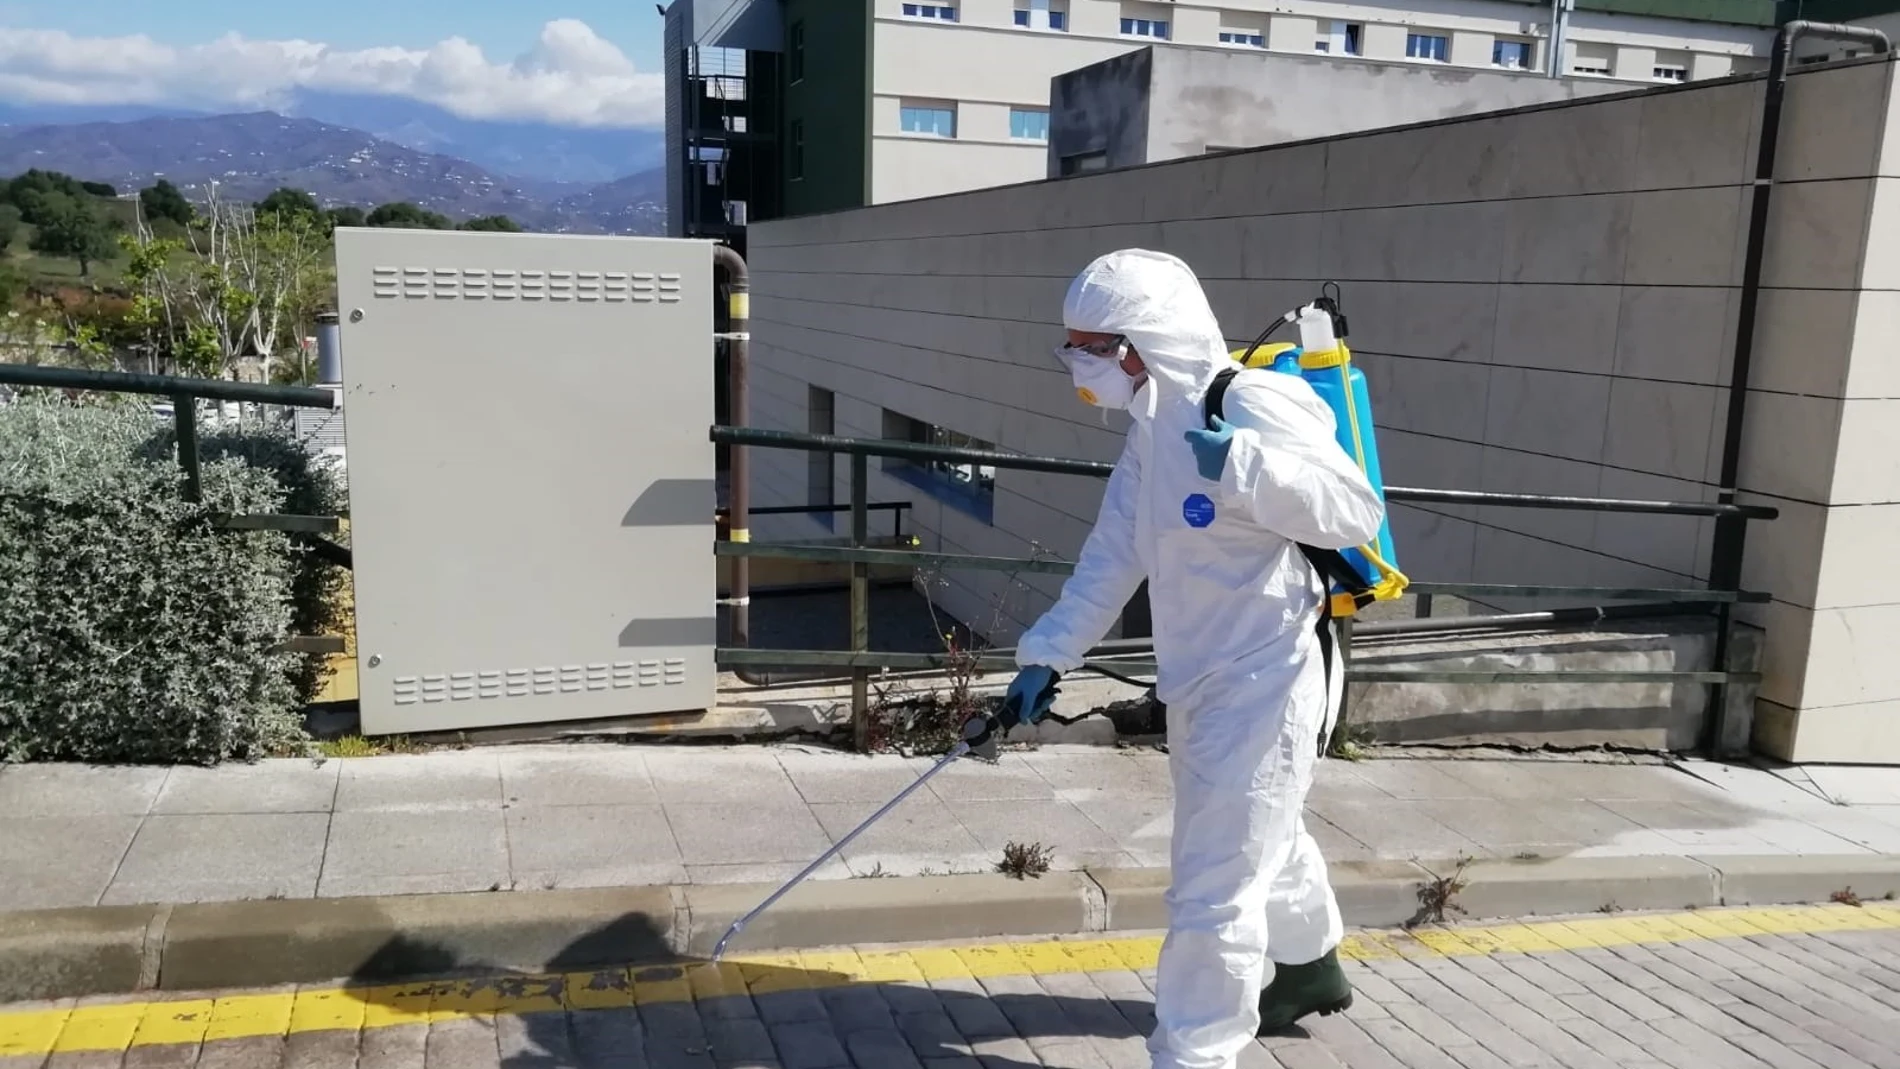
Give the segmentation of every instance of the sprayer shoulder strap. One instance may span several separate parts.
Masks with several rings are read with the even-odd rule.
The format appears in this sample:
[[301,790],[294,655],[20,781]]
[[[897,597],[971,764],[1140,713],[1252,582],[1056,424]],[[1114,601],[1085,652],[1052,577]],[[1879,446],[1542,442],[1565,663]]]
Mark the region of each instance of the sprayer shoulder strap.
[[[1372,588],[1371,583],[1337,550],[1320,548],[1301,543],[1295,543],[1310,564],[1326,582],[1329,590],[1334,583],[1357,600],[1369,601]],[[1224,418],[1224,398],[1230,385],[1243,369],[1239,367],[1229,367],[1221,370],[1208,388],[1203,401],[1204,424],[1211,430],[1217,417]],[[1321,627],[1327,627],[1324,618]]]

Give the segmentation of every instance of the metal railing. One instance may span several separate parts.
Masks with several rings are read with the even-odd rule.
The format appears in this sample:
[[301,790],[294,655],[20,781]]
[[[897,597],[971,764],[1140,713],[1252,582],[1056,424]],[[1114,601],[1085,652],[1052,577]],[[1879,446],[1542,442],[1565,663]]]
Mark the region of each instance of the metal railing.
[[[204,498],[196,403],[199,399],[330,410],[337,406],[336,396],[325,389],[35,365],[0,364],[0,385],[134,394],[164,397],[173,402],[178,462],[185,478],[180,492],[186,500],[197,504]],[[212,521],[221,529],[236,531],[277,531],[303,541],[328,562],[348,569],[354,565],[350,549],[325,537],[341,530],[340,517],[268,514],[215,516]],[[346,640],[337,636],[291,636],[281,648],[286,652],[326,654],[346,652]]]
[[[1703,749],[1713,750],[1722,737],[1728,687],[1759,682],[1759,673],[1729,670],[1734,605],[1768,601],[1770,595],[1738,588],[1595,587],[1528,584],[1412,582],[1407,590],[1416,597],[1418,620],[1369,623],[1339,620],[1339,647],[1349,682],[1468,684],[1507,683],[1657,683],[1713,686],[1714,693],[1703,735]],[[721,668],[836,668],[850,673],[854,735],[863,740],[869,709],[869,681],[874,670],[928,671],[947,667],[951,654],[878,651],[869,649],[869,570],[872,565],[1068,574],[1073,562],[1044,558],[989,556],[876,548],[868,545],[869,458],[873,456],[991,466],[995,468],[1106,478],[1114,467],[1107,463],[874,439],[859,439],[717,425],[710,430],[711,441],[727,445],[844,454],[850,458],[850,544],[846,546],[723,541],[714,548],[719,556],[817,561],[850,564],[850,644],[847,650],[719,648],[716,655]],[[1468,671],[1363,667],[1352,664],[1352,637],[1427,631],[1486,630],[1611,619],[1644,619],[1682,615],[1714,615],[1717,624],[1711,671],[1596,671],[1546,670]],[[1778,510],[1767,506],[1386,487],[1386,499],[1393,504],[1452,505],[1720,518],[1745,528],[1748,521],[1774,519]],[[1430,617],[1435,596],[1471,598],[1562,598],[1633,604],[1461,618],[1453,621]],[[1153,669],[1152,662],[1121,659],[1152,648],[1144,641],[1107,642],[1090,651],[1086,668],[1113,676]],[[974,653],[978,667],[1013,666],[1013,649],[997,647]],[[1347,712],[1341,709],[1334,737],[1348,726]]]

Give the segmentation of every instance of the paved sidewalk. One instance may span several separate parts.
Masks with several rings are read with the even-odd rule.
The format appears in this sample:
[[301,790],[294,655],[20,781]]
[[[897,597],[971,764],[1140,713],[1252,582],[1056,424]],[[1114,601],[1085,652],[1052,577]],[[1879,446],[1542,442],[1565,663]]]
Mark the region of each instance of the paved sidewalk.
[[[501,747],[397,756],[194,769],[0,766],[0,911],[95,905],[771,881],[791,875],[925,770],[926,760],[848,755],[806,746],[703,747],[593,744]],[[1312,827],[1331,860],[1660,855],[1900,855],[1900,771],[1844,768],[1778,771],[1692,762],[1676,767],[1533,761],[1421,760],[1324,761],[1310,804]],[[1165,754],[1089,746],[1050,746],[1004,756],[999,765],[960,761],[857,841],[818,878],[990,872],[1010,839],[1051,846],[1055,869],[1166,867],[1170,803]]]
[[[1157,939],[1113,939],[807,952],[685,967],[351,988],[328,986],[176,997],[165,1001],[100,1000],[0,1007],[0,1069],[438,1069],[1030,1069],[1146,1069]],[[1251,1044],[1239,1061],[1244,1069],[1455,1069],[1887,1069],[1900,1064],[1900,908],[1835,906],[1547,921],[1524,925],[1358,934],[1341,949],[1358,993],[1348,1013]]]

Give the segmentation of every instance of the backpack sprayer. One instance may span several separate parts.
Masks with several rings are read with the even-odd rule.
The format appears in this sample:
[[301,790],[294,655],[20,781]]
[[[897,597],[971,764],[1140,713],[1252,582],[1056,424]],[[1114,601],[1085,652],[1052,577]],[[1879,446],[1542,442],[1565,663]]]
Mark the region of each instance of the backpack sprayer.
[[[997,734],[1006,733],[1021,723],[1023,711],[1017,701],[1007,699],[996,711],[973,716],[962,725],[960,740],[928,770],[781,886],[756,907],[735,921],[717,943],[711,956],[712,964],[720,961],[729,943],[745,926],[772,906],[786,894],[943,769],[961,757],[973,755],[993,763],[997,758]],[[1053,701],[1059,690],[1056,684],[1060,677],[1052,673],[1048,686],[1031,700],[1034,707]],[[1066,726],[1096,714],[1092,712],[1066,718],[1048,710],[1042,717]]]

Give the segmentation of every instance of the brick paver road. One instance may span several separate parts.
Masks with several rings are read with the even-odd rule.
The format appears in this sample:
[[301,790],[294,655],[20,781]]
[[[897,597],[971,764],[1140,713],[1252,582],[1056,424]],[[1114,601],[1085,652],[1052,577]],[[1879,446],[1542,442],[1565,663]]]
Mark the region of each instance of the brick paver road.
[[[151,1001],[104,1000],[0,1008],[0,1069],[191,1067],[227,1069],[828,1069],[889,1069],[1053,1066],[1146,1068],[1144,1037],[1152,1025],[1153,937],[783,954],[723,965],[357,988],[336,985]],[[1240,1065],[1265,1069],[1753,1069],[1900,1069],[1900,909],[1884,904],[1581,919],[1356,935],[1346,948],[1359,998],[1349,1013],[1249,1047]]]

